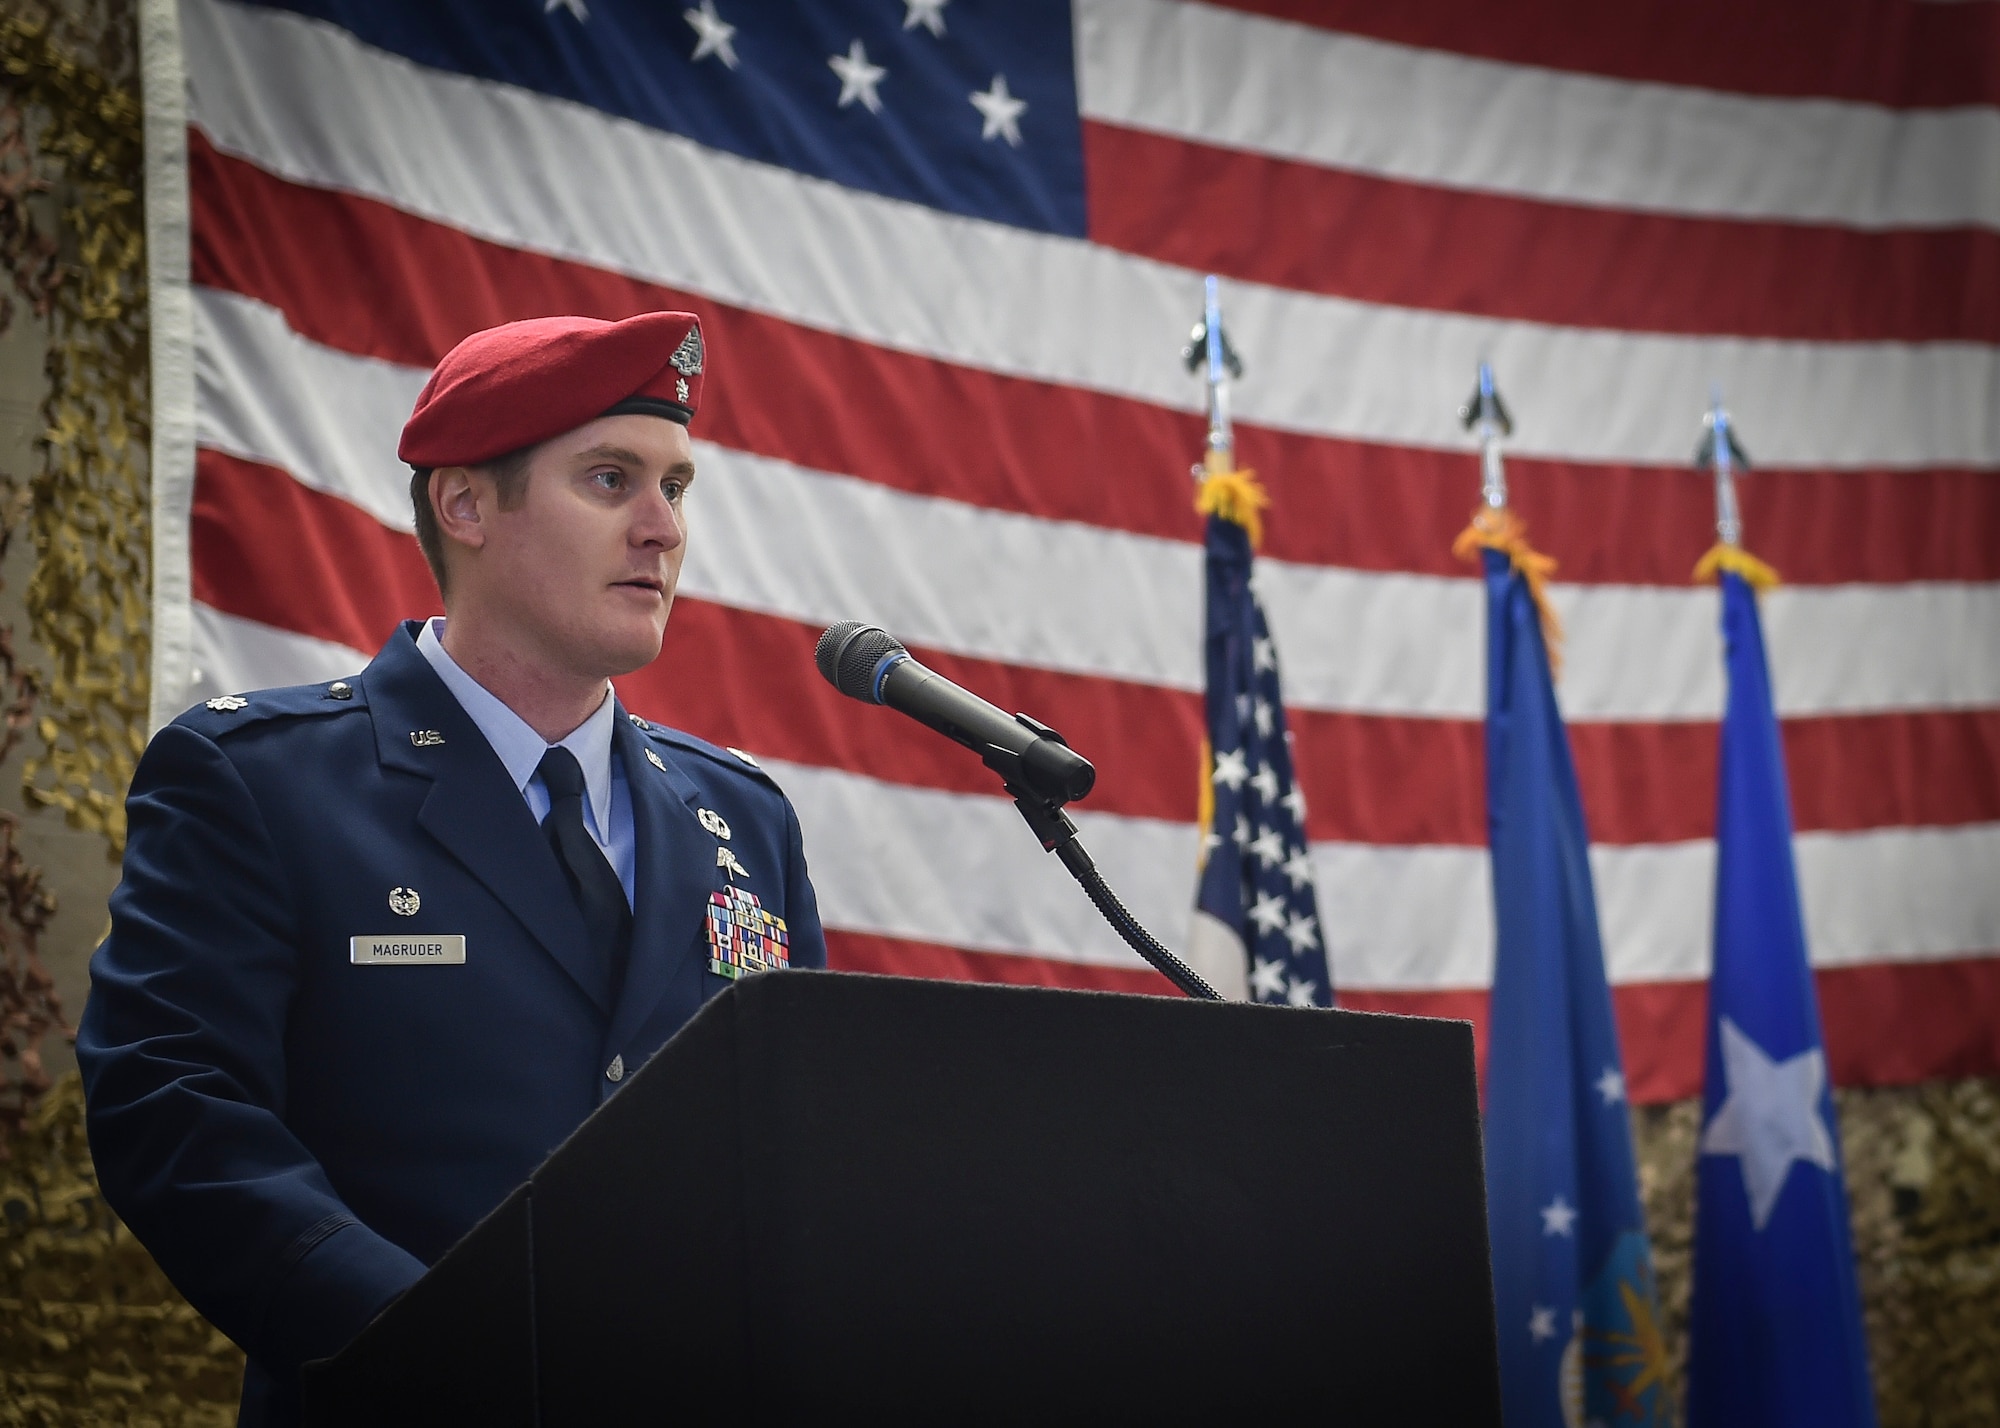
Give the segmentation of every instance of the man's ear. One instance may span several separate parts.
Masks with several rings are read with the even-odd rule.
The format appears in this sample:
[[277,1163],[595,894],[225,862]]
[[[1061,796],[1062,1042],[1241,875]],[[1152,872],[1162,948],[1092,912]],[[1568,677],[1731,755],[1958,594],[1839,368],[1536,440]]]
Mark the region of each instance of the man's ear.
[[488,538],[480,498],[491,493],[491,482],[479,482],[471,470],[462,466],[437,468],[432,474],[429,494],[437,520],[440,534],[446,542],[474,549],[482,548]]

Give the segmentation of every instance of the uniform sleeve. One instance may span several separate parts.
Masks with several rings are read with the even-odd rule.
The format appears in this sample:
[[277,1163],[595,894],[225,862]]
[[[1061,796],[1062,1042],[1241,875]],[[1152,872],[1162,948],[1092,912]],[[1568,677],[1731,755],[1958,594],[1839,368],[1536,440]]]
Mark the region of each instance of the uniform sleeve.
[[338,1197],[322,1167],[286,1126],[285,1028],[299,976],[296,914],[290,886],[253,797],[224,750],[195,730],[171,725],[153,740],[139,766],[128,803],[129,834],[121,884],[111,899],[111,932],[91,961],[92,986],[75,1044],[85,1083],[90,1144],[103,1195],[194,1306],[275,1375],[290,1377],[305,1360],[332,1354],[425,1270],[420,1260],[359,1223]]
[[789,799],[784,799],[788,841],[785,914],[789,939],[790,966],[823,969],[827,964],[827,953],[814,890],[809,875],[804,854],[801,827]]

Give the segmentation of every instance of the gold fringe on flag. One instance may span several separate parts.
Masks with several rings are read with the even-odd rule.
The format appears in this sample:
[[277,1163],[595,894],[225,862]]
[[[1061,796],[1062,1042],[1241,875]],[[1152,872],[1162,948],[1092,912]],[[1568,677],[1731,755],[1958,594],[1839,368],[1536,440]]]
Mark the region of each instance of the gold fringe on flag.
[[1776,587],[1781,581],[1777,571],[1739,546],[1718,542],[1707,551],[1694,568],[1692,579],[1696,583],[1719,581],[1720,573],[1725,571],[1737,574],[1755,589],[1761,591]]
[[1197,821],[1201,842],[1197,865],[1198,870],[1205,868],[1208,849],[1208,837],[1213,830],[1215,807],[1213,751],[1208,737],[1204,735],[1201,742],[1200,767],[1201,772],[1198,793]]
[[1513,570],[1523,578],[1539,615],[1552,674],[1560,674],[1563,632],[1560,621],[1547,594],[1546,583],[1558,564],[1555,559],[1535,551],[1527,541],[1524,523],[1509,509],[1481,506],[1475,511],[1467,528],[1453,542],[1452,553],[1461,560],[1474,561],[1478,550],[1491,549],[1507,555]]
[[1262,545],[1262,513],[1270,504],[1269,494],[1257,479],[1254,470],[1234,469],[1230,453],[1210,449],[1204,459],[1205,474],[1199,485],[1195,502],[1195,511],[1235,523],[1247,530],[1253,549]]

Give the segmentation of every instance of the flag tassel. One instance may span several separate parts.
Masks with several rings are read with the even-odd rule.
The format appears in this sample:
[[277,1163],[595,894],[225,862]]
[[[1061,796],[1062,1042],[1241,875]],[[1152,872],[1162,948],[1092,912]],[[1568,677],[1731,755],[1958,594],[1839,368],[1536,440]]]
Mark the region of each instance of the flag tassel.
[[1483,505],[1476,509],[1467,528],[1455,538],[1452,548],[1455,557],[1472,562],[1480,549],[1492,549],[1507,556],[1513,570],[1523,578],[1539,616],[1552,674],[1560,674],[1562,625],[1547,592],[1547,580],[1558,565],[1555,559],[1534,550],[1527,540],[1525,524],[1508,508]]

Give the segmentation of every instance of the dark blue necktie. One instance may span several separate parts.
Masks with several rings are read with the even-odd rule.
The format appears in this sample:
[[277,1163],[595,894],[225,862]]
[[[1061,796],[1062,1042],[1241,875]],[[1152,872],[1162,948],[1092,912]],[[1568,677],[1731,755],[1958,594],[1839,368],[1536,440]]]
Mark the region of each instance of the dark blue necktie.
[[542,825],[582,912],[592,952],[609,971],[609,992],[615,1004],[623,981],[632,928],[631,911],[618,876],[584,824],[583,807],[586,785],[579,762],[566,747],[550,747],[537,768],[550,797],[550,810]]

